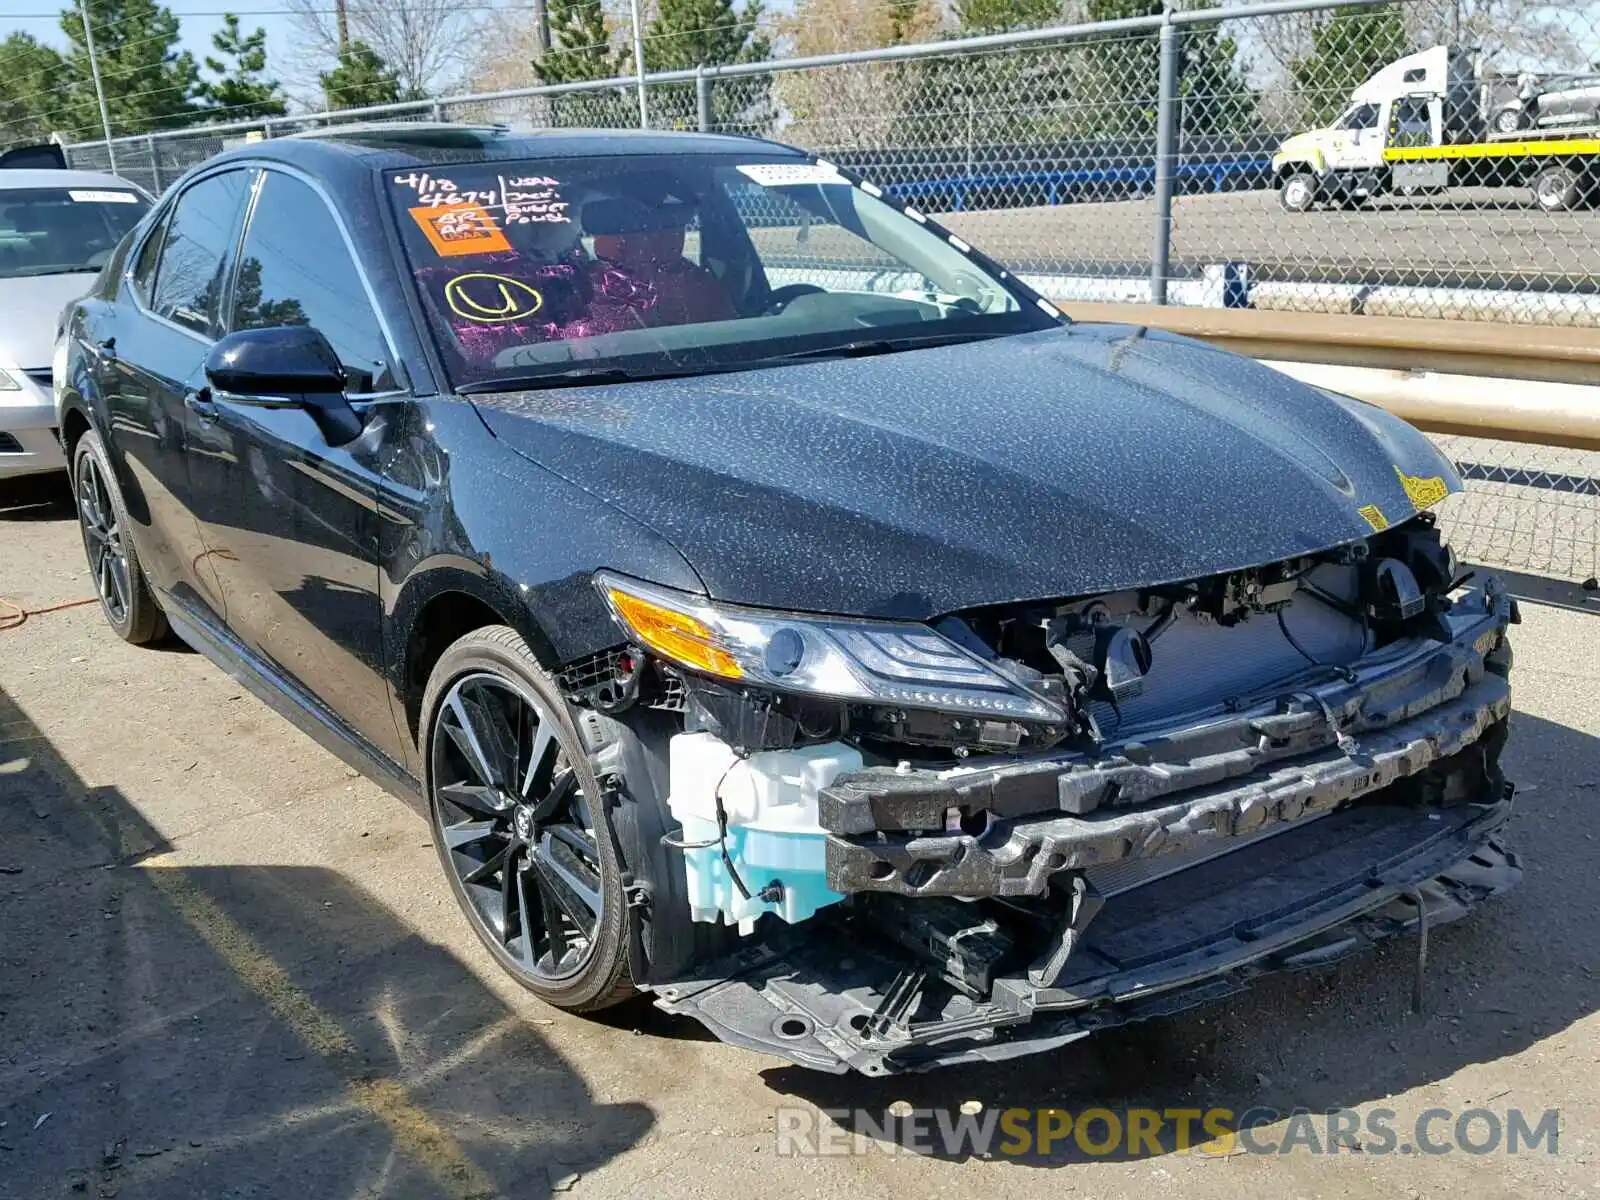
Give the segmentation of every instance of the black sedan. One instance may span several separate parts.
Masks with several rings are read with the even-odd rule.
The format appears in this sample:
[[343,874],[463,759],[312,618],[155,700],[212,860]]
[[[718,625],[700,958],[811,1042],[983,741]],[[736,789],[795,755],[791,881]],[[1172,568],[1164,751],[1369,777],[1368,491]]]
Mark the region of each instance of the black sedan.
[[1227,993],[1260,971],[1324,963],[1383,935],[1458,916],[1521,873],[1497,839],[1512,802],[1502,770],[1514,606],[1492,579],[1458,568],[1431,511],[1460,481],[1428,440],[1397,419],[1202,344],[1146,329],[1074,323],[1018,279],[914,209],[802,152],[745,137],[405,126],[258,143],[213,158],[176,183],[64,317],[64,426],[88,557],[112,628],[140,644],[174,633],[228,669],[324,745],[423,810],[465,917],[502,967],[551,1004],[591,1012],[642,990],[728,1039],[822,1069],[881,1073],[1026,1053]]

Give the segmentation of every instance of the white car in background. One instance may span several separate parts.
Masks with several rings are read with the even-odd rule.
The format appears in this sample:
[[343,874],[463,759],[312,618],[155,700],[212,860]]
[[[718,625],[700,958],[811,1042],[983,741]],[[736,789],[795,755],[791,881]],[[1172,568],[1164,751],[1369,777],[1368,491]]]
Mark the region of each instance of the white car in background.
[[57,318],[65,306],[85,293],[121,238],[135,225],[151,204],[149,195],[128,181],[99,172],[46,169],[0,169],[0,479],[63,469],[66,463],[56,435],[57,420],[52,375]]

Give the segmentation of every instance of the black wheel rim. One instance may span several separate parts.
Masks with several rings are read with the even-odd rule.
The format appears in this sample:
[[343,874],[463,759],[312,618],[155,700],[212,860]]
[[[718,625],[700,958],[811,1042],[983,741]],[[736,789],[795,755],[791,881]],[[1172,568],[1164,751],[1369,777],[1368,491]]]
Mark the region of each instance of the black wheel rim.
[[543,983],[557,984],[579,973],[590,960],[605,904],[596,829],[589,801],[558,734],[558,725],[542,701],[502,676],[478,672],[454,682],[439,708],[430,743],[434,819],[443,852],[464,896],[468,915],[503,953],[513,969]]
[[123,536],[105,479],[96,461],[91,455],[85,454],[80,460],[77,483],[77,501],[81,527],[90,568],[103,608],[110,619],[120,626],[127,618],[129,602],[129,579]]

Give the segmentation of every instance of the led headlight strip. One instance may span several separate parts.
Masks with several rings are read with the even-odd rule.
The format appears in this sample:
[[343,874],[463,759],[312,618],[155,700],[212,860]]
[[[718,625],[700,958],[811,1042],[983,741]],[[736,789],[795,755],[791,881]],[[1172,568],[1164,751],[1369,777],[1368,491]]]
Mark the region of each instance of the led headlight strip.
[[618,623],[640,644],[673,664],[714,677],[816,696],[1021,720],[1059,722],[1066,718],[1060,706],[1028,689],[987,662],[927,626],[909,622],[885,622],[737,607],[603,572],[596,579]]

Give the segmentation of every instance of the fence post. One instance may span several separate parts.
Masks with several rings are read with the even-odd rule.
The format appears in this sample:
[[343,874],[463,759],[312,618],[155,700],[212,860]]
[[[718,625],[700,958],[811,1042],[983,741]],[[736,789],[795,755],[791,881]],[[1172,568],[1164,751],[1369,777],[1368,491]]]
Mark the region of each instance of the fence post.
[[703,65],[696,65],[695,81],[697,105],[698,128],[700,132],[711,132],[713,123],[711,87],[711,79],[706,73]]
[[1150,281],[1151,302],[1160,305],[1166,304],[1170,262],[1173,189],[1173,175],[1177,151],[1178,65],[1178,30],[1171,22],[1171,11],[1169,7],[1159,31],[1159,85],[1154,188],[1156,205],[1155,232]]
[[644,60],[644,49],[639,0],[630,0],[633,49],[639,118],[639,128],[649,129],[648,105],[646,95],[646,66]]
[[153,189],[154,194],[158,196],[164,191],[165,183],[161,166],[158,146],[155,138],[152,134],[146,136],[146,143],[151,166]]
[[445,123],[444,109],[441,101],[435,99],[431,106],[431,110],[432,118],[435,123]]

